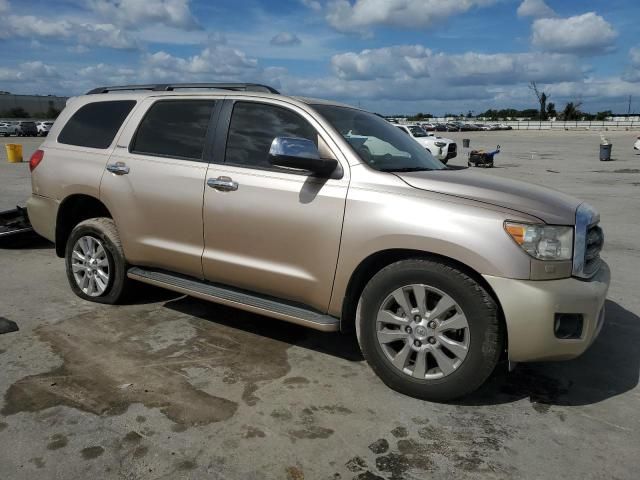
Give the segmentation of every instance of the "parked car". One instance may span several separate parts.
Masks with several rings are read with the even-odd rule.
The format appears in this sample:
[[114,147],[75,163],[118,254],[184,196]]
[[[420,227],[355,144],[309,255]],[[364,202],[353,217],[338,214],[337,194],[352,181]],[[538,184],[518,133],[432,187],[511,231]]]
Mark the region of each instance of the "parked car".
[[3,136],[7,137],[11,135],[17,135],[17,126],[15,122],[0,122],[0,134],[5,135]]
[[415,140],[437,159],[446,164],[448,160],[457,156],[457,145],[455,141],[428,133],[419,124],[409,124],[405,125],[397,125],[395,126],[410,136]]
[[421,123],[420,125],[424,130],[428,132],[437,130],[436,129],[436,124],[430,123]]
[[636,150],[640,150],[640,136],[638,136],[636,141],[634,145],[634,149]]
[[27,210],[35,232],[54,242],[57,255],[64,258],[69,285],[80,299],[107,304],[119,303],[138,281],[324,331],[355,331],[365,359],[381,379],[394,390],[423,399],[442,401],[466,395],[484,383],[504,356],[510,363],[567,359],[580,355],[591,345],[603,326],[610,270],[599,255],[604,241],[598,213],[580,200],[540,186],[446,167],[404,132],[372,113],[331,102],[282,96],[269,87],[252,84],[211,84],[208,91],[199,83],[197,92],[182,85],[100,88],[71,100],[29,162],[33,191]]
[[491,130],[491,127],[489,125],[478,123],[479,124],[474,124],[476,128],[480,131],[487,131]]
[[498,126],[500,130],[512,130],[512,127],[506,124],[502,123],[501,122]]
[[35,121],[26,121],[23,120],[15,122],[16,126],[16,132],[17,136],[37,136],[38,132]]
[[448,131],[448,128],[447,124],[440,123],[436,123],[438,124],[435,124],[435,129],[433,130],[440,132],[444,132]]
[[49,132],[54,122],[52,121],[40,121],[36,123],[37,133],[40,136],[46,136]]

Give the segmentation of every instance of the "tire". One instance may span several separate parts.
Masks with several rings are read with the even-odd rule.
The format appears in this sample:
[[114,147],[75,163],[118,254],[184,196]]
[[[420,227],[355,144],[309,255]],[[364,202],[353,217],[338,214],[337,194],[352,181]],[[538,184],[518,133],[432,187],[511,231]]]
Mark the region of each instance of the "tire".
[[[72,231],[67,241],[65,251],[65,262],[67,277],[72,290],[82,299],[94,302],[108,304],[116,304],[123,299],[130,281],[126,275],[128,265],[126,261],[120,239],[113,219],[101,217],[86,220],[79,223]],[[100,260],[92,265],[97,269],[90,273],[96,277],[93,284],[95,288],[92,292],[91,286],[84,291],[74,272],[74,268],[78,270],[78,276],[84,277],[88,274],[84,267],[85,263],[73,255],[76,246],[81,251],[86,242],[97,242],[103,250],[95,249],[105,254],[94,255],[93,257]],[[95,271],[100,270],[107,273],[107,281]],[[80,243],[79,239],[90,237]]]
[[[484,288],[465,273],[448,264],[428,259],[413,259],[396,262],[382,269],[369,281],[363,292],[356,321],[358,338],[364,357],[374,371],[388,387],[406,395],[425,400],[440,402],[449,401],[469,394],[482,385],[491,374],[499,360],[503,343],[504,332],[498,317],[498,308],[494,300]],[[407,298],[412,306],[409,323],[413,328],[413,336],[406,334],[406,326],[381,325],[378,315],[384,320],[389,318],[407,320],[398,310],[390,316],[386,306],[395,304],[393,292],[414,292],[416,287],[427,289],[426,313],[417,316],[423,320],[421,324],[413,323],[417,313],[415,296]],[[382,344],[379,336],[388,340],[388,334],[405,337],[401,340]],[[406,361],[401,360],[402,370],[391,362],[398,360],[404,350],[409,351]],[[467,327],[456,330],[447,329],[447,325],[456,326],[463,321],[459,317],[466,319]],[[449,309],[441,308],[439,303],[445,299],[452,300],[455,305]],[[424,367],[417,372],[418,358],[423,350]],[[447,349],[448,344],[456,349],[458,356]],[[389,352],[394,353],[394,348],[398,348],[397,357],[391,358]],[[436,315],[433,322],[429,320],[430,314]],[[460,345],[466,345],[466,350],[461,350]],[[437,323],[437,327],[425,327]],[[440,332],[432,328],[443,328]],[[446,324],[449,319],[455,322]]]

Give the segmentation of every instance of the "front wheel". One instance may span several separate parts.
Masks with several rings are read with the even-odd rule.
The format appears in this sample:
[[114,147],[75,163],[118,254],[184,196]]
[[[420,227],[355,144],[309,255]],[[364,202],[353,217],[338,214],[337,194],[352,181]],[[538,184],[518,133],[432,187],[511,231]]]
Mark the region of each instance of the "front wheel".
[[358,335],[364,358],[387,386],[403,394],[430,401],[447,401],[469,394],[478,388],[492,373],[500,357],[503,339],[503,330],[499,321],[497,304],[485,289],[467,274],[448,264],[426,259],[411,259],[397,262],[384,268],[373,277],[363,291],[359,310]]
[[115,304],[122,298],[129,283],[126,273],[127,265],[118,233],[114,221],[109,218],[92,218],[79,223],[72,231],[66,244],[65,259],[67,278],[74,293],[83,299],[98,303]]

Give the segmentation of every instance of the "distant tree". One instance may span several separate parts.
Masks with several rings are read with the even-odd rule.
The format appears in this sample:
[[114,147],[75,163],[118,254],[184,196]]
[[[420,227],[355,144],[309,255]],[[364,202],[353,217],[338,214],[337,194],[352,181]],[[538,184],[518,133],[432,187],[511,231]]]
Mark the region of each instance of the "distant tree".
[[26,111],[21,107],[15,107],[5,112],[4,112],[3,116],[7,118],[29,118],[30,116],[28,112]]
[[609,117],[613,116],[612,111],[610,110],[606,110],[608,111],[597,112],[596,116],[596,120],[601,121],[603,121],[607,119],[607,117]]
[[537,99],[540,106],[538,118],[541,120],[547,120],[547,115],[546,104],[550,96],[544,92],[539,90],[537,85],[535,81],[530,81],[529,87],[534,93]]
[[466,118],[469,118],[467,119],[473,118],[473,111],[471,110],[470,109],[467,113]]
[[565,107],[561,115],[563,120],[567,121],[574,120],[578,120],[582,116],[583,116],[582,112],[578,109],[582,106],[582,102],[578,100],[576,101],[568,102]]
[[433,118],[433,116],[432,114],[419,112],[416,115],[408,117],[409,120],[414,121],[418,121],[426,119]]
[[61,111],[58,109],[54,107],[54,102],[49,100],[48,105],[48,109],[45,115],[45,118],[50,119],[55,119],[59,115]]
[[547,118],[556,117],[557,117],[557,113],[555,107],[555,103],[551,102],[550,101],[547,105]]

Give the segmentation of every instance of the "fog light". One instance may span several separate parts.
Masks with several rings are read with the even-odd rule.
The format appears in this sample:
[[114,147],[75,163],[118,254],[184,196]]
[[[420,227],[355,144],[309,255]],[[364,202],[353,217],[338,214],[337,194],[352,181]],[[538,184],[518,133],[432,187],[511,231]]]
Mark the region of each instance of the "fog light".
[[583,315],[581,314],[555,313],[554,330],[555,336],[560,339],[578,339],[582,337],[583,323]]

